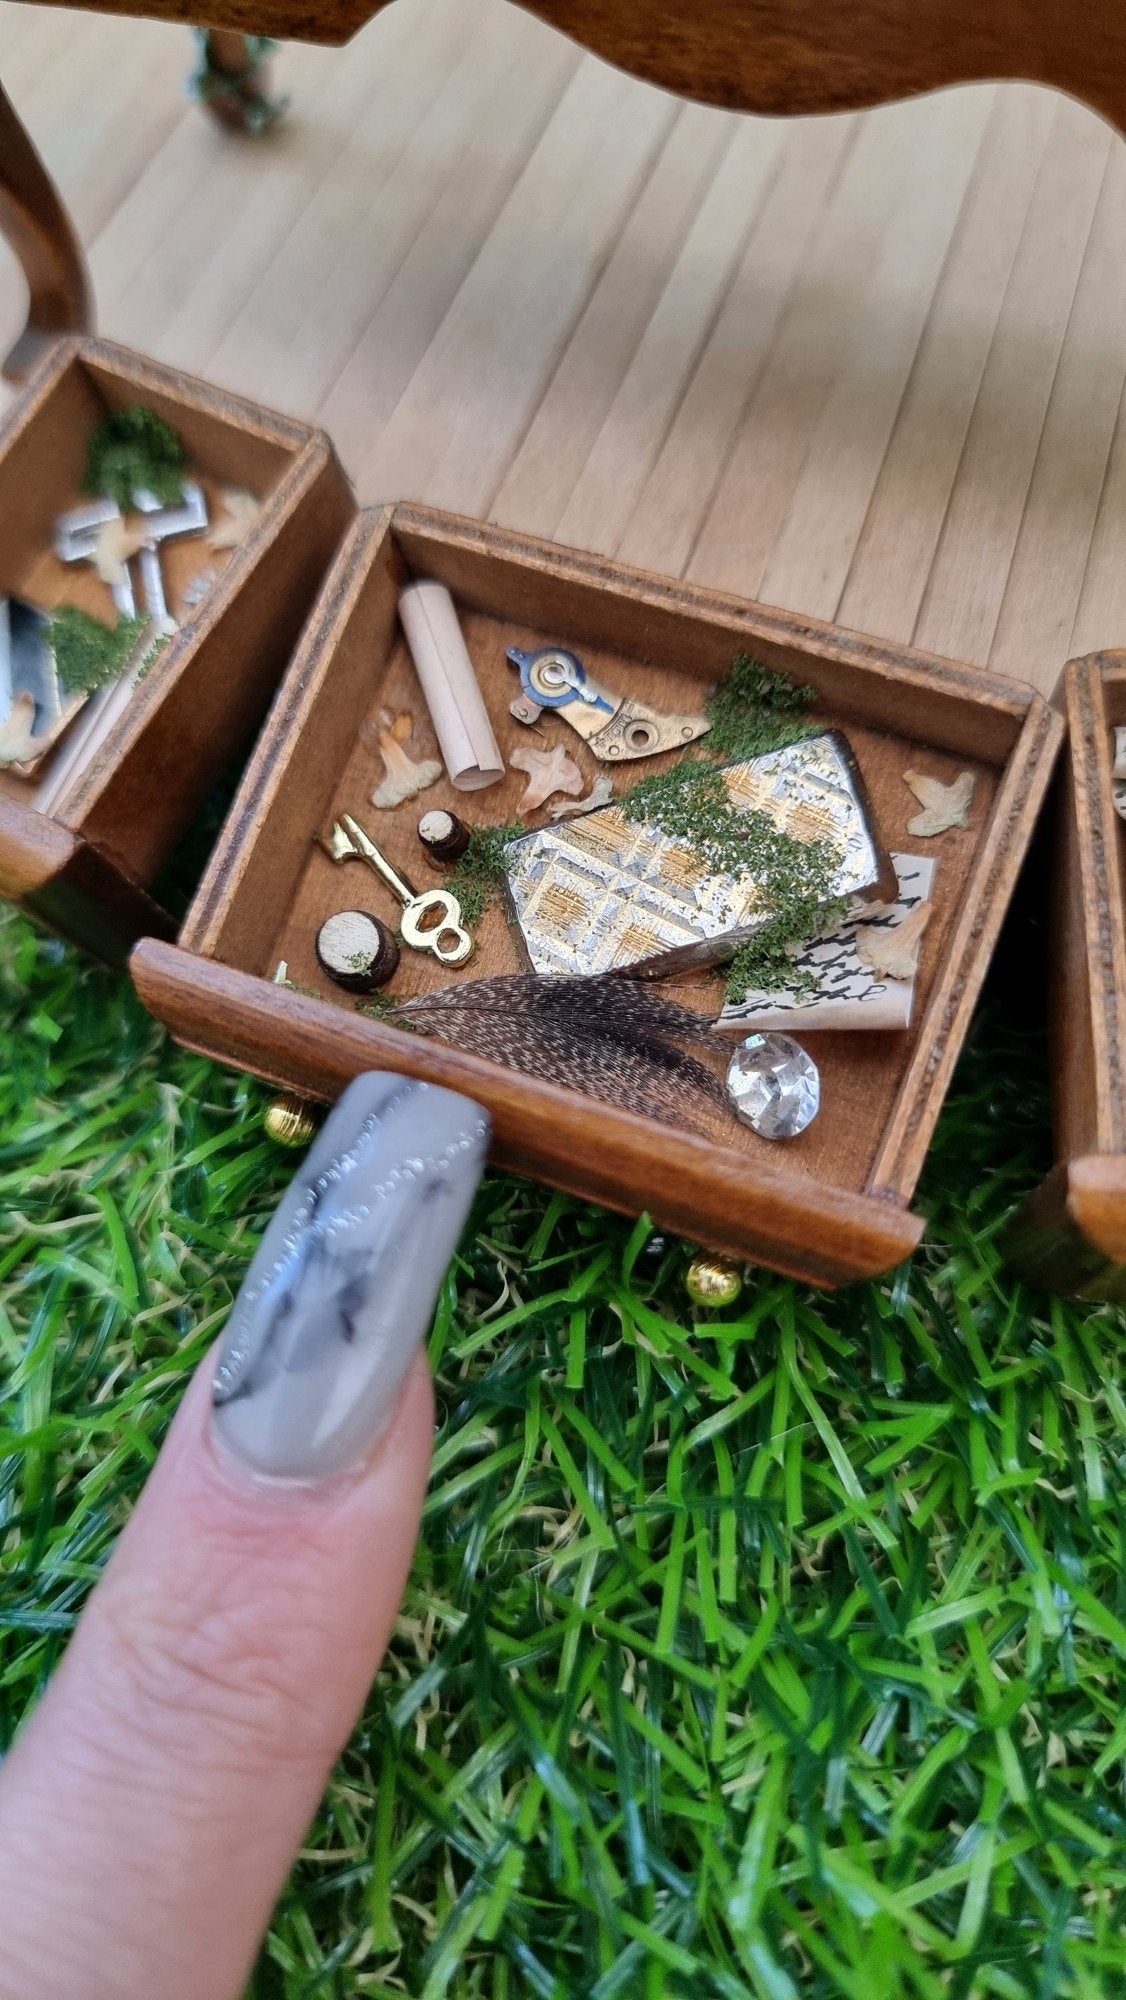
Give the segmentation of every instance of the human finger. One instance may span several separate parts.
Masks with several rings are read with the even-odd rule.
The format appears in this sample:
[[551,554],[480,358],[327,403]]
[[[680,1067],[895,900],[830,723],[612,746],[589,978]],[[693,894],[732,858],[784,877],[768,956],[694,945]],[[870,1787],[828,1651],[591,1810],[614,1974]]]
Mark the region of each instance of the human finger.
[[489,1126],[478,1108],[457,1095],[394,1077],[362,1077],[346,1091],[262,1240],[216,1356],[195,1377],[133,1516],[84,1612],[60,1669],[0,1773],[0,1997],[17,2000],[234,2000],[243,1988],[270,1914],[389,1639],[414,1548],[430,1456],[433,1400],[420,1344],[482,1169]]

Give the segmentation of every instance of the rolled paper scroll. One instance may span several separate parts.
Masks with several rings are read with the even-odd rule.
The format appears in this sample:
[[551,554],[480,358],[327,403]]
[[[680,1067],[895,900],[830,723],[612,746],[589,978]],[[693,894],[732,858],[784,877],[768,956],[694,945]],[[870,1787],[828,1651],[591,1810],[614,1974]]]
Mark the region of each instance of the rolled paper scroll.
[[459,790],[478,790],[493,784],[504,775],[504,766],[449,591],[435,579],[418,579],[407,586],[399,595],[399,612],[450,781]]

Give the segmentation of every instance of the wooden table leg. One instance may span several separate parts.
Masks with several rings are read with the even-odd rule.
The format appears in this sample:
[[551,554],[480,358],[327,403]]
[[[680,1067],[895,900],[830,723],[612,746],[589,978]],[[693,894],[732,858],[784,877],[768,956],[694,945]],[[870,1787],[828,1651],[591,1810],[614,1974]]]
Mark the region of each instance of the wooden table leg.
[[4,92],[0,87],[0,231],[10,243],[24,271],[30,293],[27,326],[0,369],[7,379],[18,382],[27,376],[53,338],[60,333],[91,330],[93,322],[92,305],[84,261],[69,217],[30,139]]
[[230,30],[196,30],[200,49],[200,63],[188,87],[222,127],[254,137],[269,129],[286,107],[286,100],[270,98],[268,57],[275,45],[270,39]]

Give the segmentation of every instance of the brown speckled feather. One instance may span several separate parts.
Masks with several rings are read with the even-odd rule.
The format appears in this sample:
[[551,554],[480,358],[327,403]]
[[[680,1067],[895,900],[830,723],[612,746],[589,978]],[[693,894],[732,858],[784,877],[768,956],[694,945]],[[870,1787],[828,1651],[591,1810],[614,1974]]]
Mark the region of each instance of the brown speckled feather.
[[731,1117],[726,1089],[713,1072],[677,1044],[687,1042],[715,1048],[707,1020],[641,983],[614,975],[567,978],[527,974],[493,978],[455,986],[403,1003],[391,1018],[486,1058],[669,1124],[690,1127],[711,1136]]

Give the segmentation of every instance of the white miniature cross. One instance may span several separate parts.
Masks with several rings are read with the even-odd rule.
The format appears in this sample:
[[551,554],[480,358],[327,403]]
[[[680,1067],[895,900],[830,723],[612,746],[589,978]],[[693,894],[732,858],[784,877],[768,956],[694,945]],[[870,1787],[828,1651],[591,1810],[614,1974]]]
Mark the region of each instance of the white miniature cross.
[[201,488],[194,482],[184,482],[181,503],[177,506],[164,506],[156,496],[144,489],[135,490],[133,497],[137,509],[144,517],[148,532],[146,541],[138,553],[138,565],[147,611],[159,630],[174,633],[179,627],[169,613],[160,558],[160,546],[163,542],[180,536],[201,533],[208,525],[206,501]]
[[[208,525],[206,499],[196,482],[184,482],[180,504],[168,507],[147,489],[135,489],[132,498],[137,512],[144,517],[147,534],[137,559],[146,612],[159,630],[166,633],[176,632],[177,624],[169,613],[160,558],[160,544],[177,536],[201,533]],[[101,499],[57,518],[54,543],[56,554],[65,562],[93,561],[100,530],[110,522],[121,517],[121,509],[111,499]],[[124,617],[135,617],[138,605],[127,563],[120,580],[111,587],[114,603]]]
[[[121,510],[113,500],[104,498],[57,517],[54,541],[55,554],[64,562],[94,561],[100,530],[112,521],[121,519]],[[123,565],[121,578],[112,587],[113,601],[122,617],[131,618],[136,615],[136,601],[131,577],[127,565]]]

